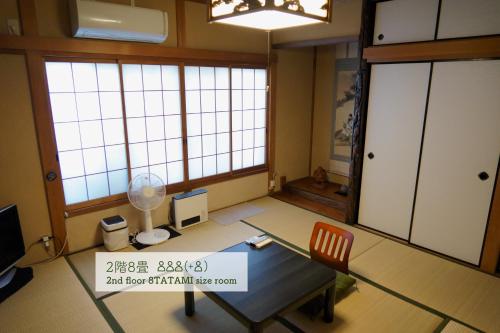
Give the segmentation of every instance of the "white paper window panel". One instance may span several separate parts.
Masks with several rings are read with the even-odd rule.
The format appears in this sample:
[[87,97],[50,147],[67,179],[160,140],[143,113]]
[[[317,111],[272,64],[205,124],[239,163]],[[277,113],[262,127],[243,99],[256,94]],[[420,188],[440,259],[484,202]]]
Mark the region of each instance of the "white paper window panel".
[[46,62],[46,72],[48,84],[49,92],[74,92],[73,79],[72,72],[71,63],[55,62]]
[[215,96],[215,91],[213,90],[203,90],[205,91],[201,91],[201,111],[204,112],[215,112],[216,103]]
[[217,174],[217,160],[215,155],[211,156],[203,157],[203,176],[206,177],[211,176]]
[[148,165],[147,143],[137,143],[135,144],[129,144],[130,168],[134,168],[143,167]]
[[90,175],[86,177],[88,196],[89,200],[100,198],[107,196],[109,196],[109,192],[108,181],[107,173],[99,173],[101,174]]
[[53,123],[77,121],[78,117],[76,107],[75,96],[71,93],[50,93],[50,99]]
[[196,90],[200,89],[200,84],[199,67],[187,66],[185,68],[185,89],[188,90]]
[[142,72],[144,89],[145,91],[152,90],[162,90],[161,65],[142,65]]
[[233,127],[233,131],[241,131],[243,128],[243,111],[233,111],[231,115],[233,119],[232,118]]
[[267,104],[266,97],[266,91],[264,90],[255,90],[255,109],[262,109],[266,108],[266,102]]
[[98,83],[98,87],[100,91],[114,92],[118,92],[121,90],[120,86],[119,69],[117,64],[97,64]]
[[162,92],[160,91],[145,91],[144,94],[144,104],[145,112],[146,116],[154,116],[163,115],[163,99]]
[[74,150],[76,151],[59,152],[58,155],[59,163],[61,171],[61,175],[62,179],[72,178],[80,176],[84,176],[85,172],[82,154],[82,150]]
[[215,89],[215,71],[213,67],[200,67],[200,88],[203,89]]
[[216,110],[219,111],[229,111],[230,107],[229,106],[229,90],[217,90],[216,93]]
[[144,97],[143,92],[125,92],[125,104],[126,116],[129,117],[143,117],[144,115]]
[[80,129],[80,133],[82,148],[88,148],[102,146],[104,145],[103,132],[101,121],[85,121],[79,123]]
[[156,165],[151,165],[149,168],[149,172],[156,175],[161,178],[164,184],[168,184],[167,172],[167,168],[166,164],[158,164]]
[[179,114],[181,113],[180,98],[180,92],[178,91],[165,91],[163,92],[164,114],[166,115]]
[[127,169],[127,159],[125,146],[126,145],[122,144],[120,145],[106,146],[105,148],[106,154],[107,170],[110,171],[122,169]]
[[83,149],[83,157],[85,169],[85,174],[93,174],[105,172],[107,171],[106,160],[105,152],[104,147],[96,147],[98,148]]
[[165,142],[166,141],[162,140],[160,141],[148,142],[148,149],[149,165],[159,164],[164,163],[166,163],[166,155]]
[[254,118],[254,110],[246,110],[244,111],[243,112],[243,129],[252,129],[255,127]]
[[165,134],[164,117],[162,116],[159,116],[155,117],[146,117],[146,123],[147,137],[148,141],[161,140],[165,138]]
[[122,65],[122,69],[123,81],[124,91],[143,91],[143,83],[141,65],[130,64]]
[[190,159],[200,157],[202,156],[202,143],[201,136],[196,136],[192,137],[188,137],[188,158]]
[[224,154],[221,154],[217,155],[217,173],[225,173],[230,171],[230,154],[228,153]]
[[128,188],[128,173],[127,169],[122,169],[124,170],[119,170],[113,171],[108,173],[108,179],[109,183],[110,195],[118,194],[127,192]]
[[164,120],[165,128],[165,138],[169,139],[182,137],[182,129],[181,116],[179,115],[173,115],[169,116],[165,116]]
[[242,141],[242,148],[245,149],[253,148],[254,146],[254,131],[252,130],[245,130],[244,132],[243,130]]
[[164,65],[162,65],[162,86],[163,90],[178,90],[180,89],[179,84],[179,70],[178,66]]
[[79,126],[77,122],[70,123],[64,123],[54,124],[54,127],[56,136],[56,140],[58,151],[72,150],[81,148],[80,133]]
[[255,88],[254,81],[254,69],[243,69],[243,89],[253,89]]
[[166,140],[166,142],[167,162],[180,161],[182,161],[183,157],[183,153],[182,140],[183,139],[180,138],[176,139]]
[[232,168],[233,170],[237,170],[242,168],[242,150],[232,151]]
[[232,93],[232,101],[231,99],[232,106],[232,110],[242,110],[243,106],[242,101],[243,97],[243,93],[242,90],[234,90],[233,88]]
[[232,136],[232,150],[234,151],[243,149],[242,148],[242,131],[233,131]]
[[257,147],[265,146],[266,140],[266,132],[265,128],[261,128],[259,129],[255,129],[254,136],[255,134],[254,141],[254,146]]
[[225,153],[229,152],[230,148],[230,140],[229,142],[230,134],[228,133],[221,133],[217,134],[217,154]]
[[217,154],[216,153],[216,148],[217,142],[215,133],[211,135],[204,135],[202,138],[202,142],[203,156],[208,156]]
[[200,91],[186,91],[185,95],[186,97],[186,113],[200,113],[201,109],[200,100]]
[[148,173],[149,173],[149,167],[147,166],[143,166],[145,167],[133,168],[131,170],[131,179],[133,179],[137,176],[141,174]]
[[182,182],[184,179],[184,175],[183,162],[181,161],[177,161],[175,162],[167,163],[167,169],[168,183],[170,184]]
[[254,109],[254,90],[243,90],[243,104],[242,106],[243,110]]
[[242,167],[245,168],[253,166],[253,149],[247,149],[242,151]]
[[120,92],[99,92],[99,96],[101,115],[102,119],[117,118],[122,118],[122,101]]
[[255,110],[255,114],[254,115],[255,119],[254,120],[255,124],[255,128],[267,127],[266,126],[266,110],[264,109],[257,109],[259,110]]
[[207,114],[202,114],[202,134],[212,134],[216,132],[216,120],[215,113],[205,113]]
[[86,184],[85,177],[80,177],[76,178],[67,179],[63,180],[63,186],[65,199],[65,203],[69,205],[70,204],[76,203],[88,200]]
[[108,119],[102,121],[104,136],[104,141],[106,145],[112,145],[121,144],[125,142],[124,130],[123,125],[123,119]]
[[189,159],[188,164],[189,179],[197,179],[203,177],[202,159],[200,158],[195,158],[193,159]]
[[267,87],[267,71],[264,69],[255,69],[255,89],[266,89]]
[[217,128],[217,132],[221,133],[222,132],[229,132],[230,130],[229,121],[230,119],[229,112],[217,112],[216,115],[216,119],[217,125],[216,123]]
[[238,68],[233,68],[231,74],[232,81],[231,79],[232,90],[233,89],[242,89],[242,69]]
[[229,68],[223,67],[217,67],[216,69],[215,67],[216,83],[216,89],[229,89]]
[[187,116],[186,114],[187,131],[187,135],[189,136],[193,136],[200,135],[201,133],[201,115],[197,114],[188,114]]
[[96,68],[94,63],[72,63],[73,78],[75,91],[78,92],[87,92],[94,91],[94,92],[98,90],[97,83],[97,75]]
[[259,147],[254,149],[254,164],[255,166],[265,164],[266,156],[265,158],[266,150],[265,152],[265,147]]
[[127,124],[128,142],[130,143],[145,142],[146,140],[146,122],[144,117],[140,117],[142,118],[128,118],[127,120]]
[[79,121],[96,120],[101,118],[99,97],[98,93],[92,92],[94,93],[76,93],[76,101]]

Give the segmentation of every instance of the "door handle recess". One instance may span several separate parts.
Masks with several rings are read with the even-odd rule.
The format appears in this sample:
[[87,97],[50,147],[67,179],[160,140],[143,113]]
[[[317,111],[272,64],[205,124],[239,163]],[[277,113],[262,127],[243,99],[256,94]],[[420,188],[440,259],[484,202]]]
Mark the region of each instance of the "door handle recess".
[[369,153],[367,154],[369,155],[367,155],[369,159],[373,159],[374,158],[374,154],[371,152]]
[[479,179],[483,181],[487,180],[489,177],[488,173],[483,171],[484,172],[480,172],[478,175]]

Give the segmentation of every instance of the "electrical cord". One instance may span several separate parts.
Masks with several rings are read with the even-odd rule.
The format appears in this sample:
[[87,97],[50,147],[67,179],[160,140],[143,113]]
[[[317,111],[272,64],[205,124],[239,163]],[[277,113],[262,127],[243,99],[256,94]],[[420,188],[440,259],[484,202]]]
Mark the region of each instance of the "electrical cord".
[[[31,263],[27,265],[19,266],[20,268],[24,268],[37,265],[51,262],[61,256],[67,244],[68,237],[66,236],[64,242],[61,247],[58,253],[49,258],[44,259],[36,262]],[[31,244],[30,245],[26,251],[25,257],[26,256],[33,246],[37,244],[42,242],[41,238]],[[49,240],[57,240],[61,245],[61,243],[60,239],[54,236],[50,236]],[[45,249],[47,253],[48,253],[47,249]]]

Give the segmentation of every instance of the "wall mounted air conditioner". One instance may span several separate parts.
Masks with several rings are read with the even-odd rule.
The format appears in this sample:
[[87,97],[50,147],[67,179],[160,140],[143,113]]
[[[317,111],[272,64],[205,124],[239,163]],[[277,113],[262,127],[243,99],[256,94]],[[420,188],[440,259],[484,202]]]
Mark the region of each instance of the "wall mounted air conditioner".
[[207,195],[207,191],[203,189],[193,191],[174,196],[172,200],[173,210],[173,221],[175,221],[175,227],[179,230],[208,220]]
[[162,43],[167,38],[168,32],[168,18],[167,13],[157,10],[107,3],[96,1],[70,0],[69,3],[73,37],[88,38],[145,42],[154,43]]

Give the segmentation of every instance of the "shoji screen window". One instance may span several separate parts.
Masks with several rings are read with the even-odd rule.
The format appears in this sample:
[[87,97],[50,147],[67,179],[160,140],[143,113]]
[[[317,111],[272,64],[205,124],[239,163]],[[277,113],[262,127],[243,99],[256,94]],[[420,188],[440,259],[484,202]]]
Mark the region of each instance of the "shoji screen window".
[[141,173],[150,172],[159,176],[167,185],[184,181],[183,170],[182,129],[180,100],[179,73],[178,66],[156,65],[124,64],[122,68],[130,161],[132,178]]
[[66,204],[68,205],[126,192],[128,183],[128,174],[122,113],[121,92],[118,65],[109,63],[88,63],[46,62],[46,69],[51,108],[57,145],[58,155]]
[[266,164],[266,142],[267,78],[267,74],[265,69],[232,68],[231,80],[232,94],[232,169],[234,170]]
[[195,179],[230,172],[230,127],[229,68],[221,67],[204,67],[186,66],[185,71],[185,84],[188,153],[189,179]]

